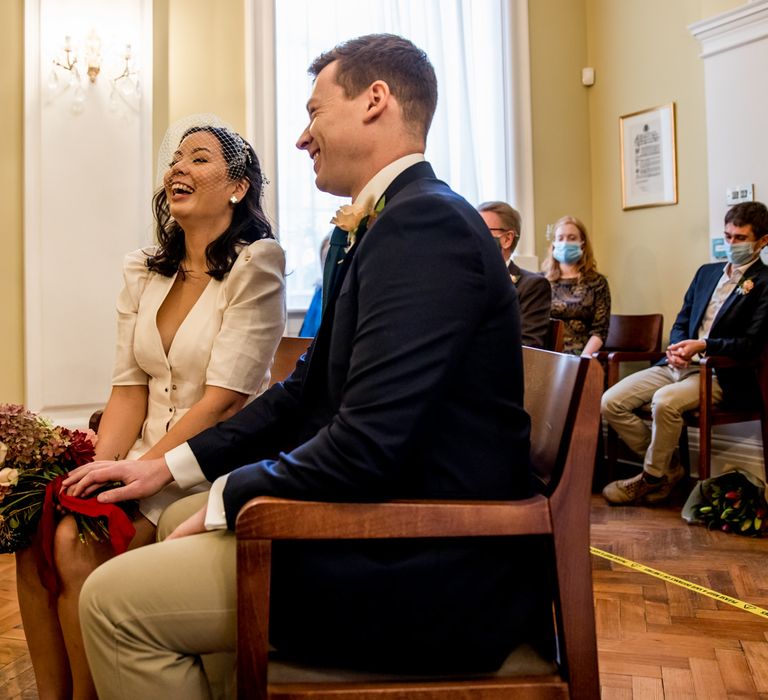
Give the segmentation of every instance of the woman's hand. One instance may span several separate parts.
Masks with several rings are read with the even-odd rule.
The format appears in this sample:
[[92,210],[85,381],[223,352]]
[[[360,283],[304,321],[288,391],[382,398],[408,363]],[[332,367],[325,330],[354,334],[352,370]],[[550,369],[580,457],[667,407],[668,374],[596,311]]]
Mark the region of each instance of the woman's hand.
[[75,497],[86,497],[101,486],[115,482],[123,482],[124,486],[117,487],[99,494],[97,500],[104,503],[143,498],[153,495],[173,481],[173,477],[163,457],[152,460],[134,461],[97,461],[82,466],[70,472],[62,484],[68,495]]
[[186,520],[177,526],[177,527],[164,541],[185,537],[190,535],[199,534],[207,531],[205,527],[205,520],[207,509],[206,505]]

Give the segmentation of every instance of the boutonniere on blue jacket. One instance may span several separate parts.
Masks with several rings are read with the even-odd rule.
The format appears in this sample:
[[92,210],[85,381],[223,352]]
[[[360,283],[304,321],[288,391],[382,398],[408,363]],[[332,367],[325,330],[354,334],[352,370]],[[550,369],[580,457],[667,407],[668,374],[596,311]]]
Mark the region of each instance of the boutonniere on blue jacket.
[[385,204],[385,198],[383,195],[374,207],[374,202],[373,197],[369,198],[366,202],[340,206],[331,222],[333,224],[339,228],[347,232],[347,250],[354,245],[358,232],[362,226],[365,230],[372,225],[378,215],[382,210]]
[[745,279],[743,278],[737,286],[735,290],[737,294],[745,296],[751,292],[754,287],[754,281],[750,278]]

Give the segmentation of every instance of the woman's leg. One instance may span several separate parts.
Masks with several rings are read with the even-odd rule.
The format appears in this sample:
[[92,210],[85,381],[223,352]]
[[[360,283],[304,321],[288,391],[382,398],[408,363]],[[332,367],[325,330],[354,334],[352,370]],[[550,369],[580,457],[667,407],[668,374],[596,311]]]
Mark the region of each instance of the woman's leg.
[[[88,576],[101,564],[114,556],[110,543],[89,541],[86,545],[80,540],[74,516],[65,516],[57,526],[54,548],[56,568],[61,582],[61,590],[58,600],[58,616],[61,632],[66,648],[72,679],[72,696],[74,700],[96,699],[96,692],[94,688],[83,645],[78,609],[78,600],[82,586]],[[136,533],[129,548],[133,548],[154,542],[155,528],[151,522],[140,516],[134,523]]]
[[42,584],[38,574],[35,554],[31,546],[15,553],[17,590],[22,621],[32,663],[40,700],[63,700],[71,697],[71,689],[72,683],[65,645],[55,605],[49,607],[49,594]]

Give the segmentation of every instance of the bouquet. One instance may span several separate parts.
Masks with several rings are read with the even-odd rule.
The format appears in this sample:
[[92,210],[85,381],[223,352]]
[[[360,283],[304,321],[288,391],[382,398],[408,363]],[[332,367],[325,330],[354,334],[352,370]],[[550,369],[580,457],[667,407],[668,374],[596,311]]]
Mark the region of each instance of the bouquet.
[[[50,421],[18,405],[0,404],[0,553],[11,553],[30,545],[44,512],[49,523],[43,523],[42,528],[52,540],[56,511],[68,510],[74,515],[82,542],[111,540],[115,549],[115,533],[110,533],[112,517],[110,509],[102,507],[93,499],[75,499],[60,492],[60,482],[70,470],[93,460],[96,435],[90,430],[83,432],[53,425]],[[127,536],[125,523],[119,523],[118,528]]]
[[717,529],[742,535],[757,537],[768,531],[768,507],[765,496],[765,484],[756,476],[741,470],[733,470],[700,482],[691,493],[682,511],[682,516],[687,522],[704,524],[710,529]]

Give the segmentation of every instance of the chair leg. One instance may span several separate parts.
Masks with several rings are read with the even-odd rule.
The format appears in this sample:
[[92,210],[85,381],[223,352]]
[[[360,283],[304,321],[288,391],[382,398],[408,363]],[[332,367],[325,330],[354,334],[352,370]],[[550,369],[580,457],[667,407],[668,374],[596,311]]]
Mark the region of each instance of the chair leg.
[[616,470],[618,455],[618,434],[609,426],[607,426],[606,441],[605,475],[606,483],[616,480]]
[[768,478],[768,417],[764,415],[761,418],[761,422],[762,442],[763,448],[764,470],[764,475],[767,480]]
[[700,451],[699,458],[699,470],[698,479],[703,480],[710,477],[711,451],[711,424],[702,422],[700,425],[700,443],[699,447]]
[[690,453],[688,431],[688,426],[684,425],[681,432],[678,445],[679,456],[681,464],[684,468],[687,476],[690,477],[691,471]]

